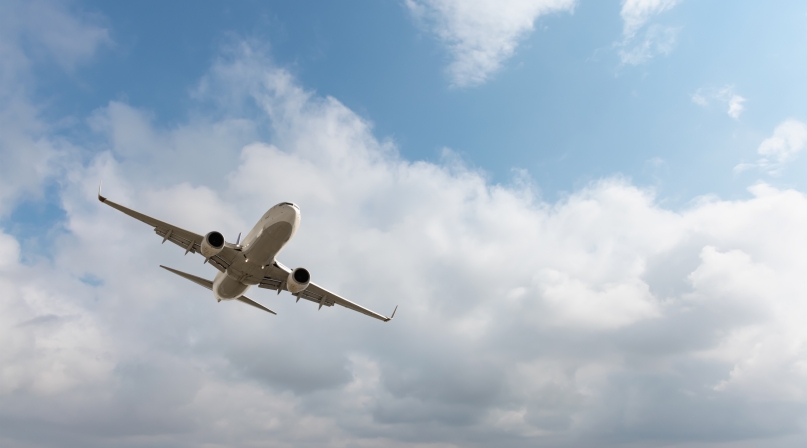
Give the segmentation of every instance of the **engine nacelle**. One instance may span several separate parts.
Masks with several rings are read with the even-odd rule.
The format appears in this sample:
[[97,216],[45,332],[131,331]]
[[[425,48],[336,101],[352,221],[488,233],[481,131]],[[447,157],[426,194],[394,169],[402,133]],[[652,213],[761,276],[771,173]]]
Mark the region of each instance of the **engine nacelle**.
[[306,289],[310,282],[310,274],[306,269],[302,268],[295,268],[289,275],[287,281],[287,288],[292,294],[296,294]]
[[225,241],[223,236],[220,232],[212,231],[205,235],[201,244],[201,253],[207,260],[221,252],[224,247]]

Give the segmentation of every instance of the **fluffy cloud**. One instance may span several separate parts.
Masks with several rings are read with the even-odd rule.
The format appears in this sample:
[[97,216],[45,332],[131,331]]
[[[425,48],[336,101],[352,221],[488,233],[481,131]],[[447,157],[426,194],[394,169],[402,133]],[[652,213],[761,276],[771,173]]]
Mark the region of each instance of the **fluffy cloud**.
[[760,145],[757,153],[771,160],[776,164],[782,164],[793,160],[804,147],[807,142],[807,125],[796,120],[787,120],[775,128],[773,136],[764,140]]
[[669,54],[675,46],[678,29],[674,27],[653,24],[644,29],[651,18],[674,7],[680,1],[676,0],[623,0],[620,14],[623,21],[623,41],[618,44],[620,57],[623,64],[639,65],[660,54]]
[[763,170],[772,175],[778,175],[788,163],[796,159],[799,153],[804,149],[807,144],[807,125],[797,120],[789,119],[777,126],[772,136],[764,140],[757,149],[758,154],[762,156],[756,163],[743,163],[736,166],[734,171],[739,172],[756,167]]
[[738,120],[745,108],[744,103],[747,102],[745,98],[741,96],[736,94],[732,94],[728,99],[728,107],[727,114],[731,117]]
[[[694,444],[792,436],[803,442],[800,425],[807,414],[807,334],[803,329],[807,236],[807,197],[800,192],[756,184],[744,200],[699,199],[683,210],[664,209],[651,192],[619,178],[599,180],[553,203],[542,200],[525,178],[510,185],[492,185],[482,173],[462,167],[404,160],[392,143],[374,136],[372,126],[334,98],[317,96],[298,85],[293,77],[244,44],[216,61],[197,91],[197,100],[216,104],[226,119],[193,121],[168,129],[153,124],[147,112],[114,101],[89,118],[93,130],[109,147],[87,161],[71,160],[60,179],[65,233],[55,241],[51,257],[22,264],[15,238],[0,233],[0,277],[5,293],[0,301],[0,438],[5,446],[245,445],[296,446],[583,446],[634,443]],[[157,268],[160,263],[211,278],[213,270],[157,238],[149,228],[95,201],[100,177],[112,198],[200,233],[217,228],[231,239],[275,203],[289,199],[303,206],[302,228],[279,258],[290,266],[306,266],[318,282],[382,313],[401,305],[395,320],[387,325],[338,307],[322,309],[259,289],[250,295],[280,312],[274,317],[237,303],[216,303],[207,291]],[[253,129],[270,125],[272,141],[260,141]]]
[[572,11],[576,0],[509,0],[505,1],[485,0],[464,1],[460,0],[406,0],[406,4],[412,14],[418,19],[426,23],[450,51],[453,59],[448,68],[449,75],[454,86],[465,87],[481,84],[500,68],[502,63],[513,55],[520,41],[532,31],[535,20],[542,15],[562,11]]

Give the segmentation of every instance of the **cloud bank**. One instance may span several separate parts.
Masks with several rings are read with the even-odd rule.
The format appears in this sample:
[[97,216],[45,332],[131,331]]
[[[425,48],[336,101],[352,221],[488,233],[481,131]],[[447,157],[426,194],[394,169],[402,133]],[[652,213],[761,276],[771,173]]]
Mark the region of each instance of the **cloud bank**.
[[505,1],[485,0],[406,0],[407,7],[416,19],[423,22],[440,40],[449,50],[453,59],[447,69],[452,85],[459,87],[469,87],[484,83],[501,67],[502,63],[513,55],[519,43],[532,32],[535,20],[542,15],[563,11],[572,11],[575,5],[575,0],[509,0]]
[[[81,158],[82,140],[58,147],[48,133],[40,136],[65,163],[46,177],[57,180],[65,220],[49,254],[23,258],[19,240],[0,231],[0,442],[5,446],[528,446],[719,445],[729,443],[803,444],[803,424],[807,411],[807,333],[804,329],[807,195],[756,183],[747,199],[728,201],[705,196],[681,210],[665,209],[651,192],[618,177],[600,179],[555,202],[543,201],[527,177],[506,185],[491,184],[484,174],[456,163],[436,164],[400,158],[393,142],[377,138],[368,122],[333,98],[316,95],[247,44],[235,44],[214,63],[195,92],[205,111],[214,106],[217,119],[194,113],[191,121],[167,128],[151,122],[149,111],[112,101],[86,119],[93,138],[106,142],[106,150]],[[273,317],[237,303],[216,303],[207,291],[157,268],[163,264],[211,278],[214,270],[160,242],[149,228],[95,201],[97,180],[104,179],[108,197],[200,233],[217,229],[230,239],[278,201],[290,200],[302,205],[302,228],[280,258],[288,265],[308,267],[317,282],[383,313],[400,303],[395,321],[384,324],[341,308],[322,309],[263,291],[253,297],[280,312]],[[792,152],[792,128],[764,145],[771,156]],[[269,127],[270,141],[260,140],[260,128]]]

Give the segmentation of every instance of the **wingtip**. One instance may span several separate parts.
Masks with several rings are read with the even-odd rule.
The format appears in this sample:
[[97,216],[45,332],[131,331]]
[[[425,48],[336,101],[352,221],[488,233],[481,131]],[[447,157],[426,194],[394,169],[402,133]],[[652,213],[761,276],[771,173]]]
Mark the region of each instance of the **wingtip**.
[[99,181],[98,194],[98,200],[101,202],[105,202],[106,200],[106,198],[101,194],[102,182],[103,181]]
[[391,316],[385,320],[385,322],[389,322],[390,321],[394,318],[395,314],[397,311],[398,306],[397,304]]

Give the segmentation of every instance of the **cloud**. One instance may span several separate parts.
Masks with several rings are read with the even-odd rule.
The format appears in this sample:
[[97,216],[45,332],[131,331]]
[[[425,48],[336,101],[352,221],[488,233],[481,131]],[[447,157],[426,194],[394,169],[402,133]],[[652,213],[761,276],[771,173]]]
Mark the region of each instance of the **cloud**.
[[89,289],[78,281],[54,272],[49,272],[50,283],[38,282],[41,271],[51,271],[45,261],[27,267],[19,263],[20,247],[15,238],[0,232],[0,288],[4,292],[0,301],[0,341],[3,345],[0,355],[0,395],[14,401],[14,396],[57,397],[74,391],[89,389],[108,375],[115,365],[109,345],[103,338],[101,329],[94,316],[73,300]]
[[638,44],[634,38],[625,38],[619,46],[623,47],[619,52],[622,64],[635,65],[641,65],[656,56],[669,54],[675,47],[677,37],[678,29],[672,27],[668,27],[657,25],[651,25],[646,31]]
[[796,120],[787,120],[775,128],[773,136],[763,141],[757,150],[759,154],[771,159],[777,164],[782,164],[793,160],[804,147],[807,142],[807,125]]
[[12,73],[27,69],[34,59],[53,60],[65,70],[72,70],[78,65],[91,59],[100,47],[112,45],[108,30],[97,23],[102,20],[101,16],[68,10],[64,3],[45,1],[35,1],[25,2],[12,0],[5,2],[0,7],[0,40],[0,54],[4,55],[5,63],[2,71],[5,79]]
[[692,95],[691,98],[693,102],[694,103],[701,106],[706,106],[710,103],[708,103],[708,99],[704,96],[699,92]]
[[41,195],[41,186],[44,180],[53,176],[63,162],[62,155],[75,150],[67,141],[52,137],[53,127],[39,117],[40,111],[31,98],[36,89],[33,73],[36,65],[41,62],[54,62],[64,70],[72,70],[78,65],[89,60],[101,46],[110,44],[107,30],[94,24],[86,17],[78,17],[66,10],[65,4],[37,1],[31,2],[8,1],[0,4],[0,58],[3,62],[0,66],[0,218],[22,197]]
[[[804,442],[800,425],[807,413],[804,314],[807,195],[758,183],[744,200],[699,199],[680,211],[663,208],[653,193],[621,178],[600,179],[552,203],[541,199],[522,175],[511,186],[491,184],[486,175],[453,161],[446,165],[402,159],[392,141],[377,139],[369,123],[334,98],[315,95],[247,44],[233,46],[213,64],[195,98],[216,105],[217,119],[203,118],[166,128],[154,123],[148,112],[114,101],[91,115],[92,140],[102,139],[108,148],[86,160],[71,160],[60,178],[59,194],[67,217],[51,257],[23,265],[16,239],[0,232],[0,279],[6,292],[0,299],[0,438],[4,445],[122,446],[126,445],[447,446],[623,445],[627,443],[714,444],[790,436]],[[216,303],[207,291],[157,268],[161,263],[210,278],[214,271],[175,247],[161,244],[150,228],[98,203],[94,196],[98,178],[104,178],[108,197],[201,233],[216,229],[229,236],[244,230],[272,204],[288,199],[302,205],[302,228],[279,258],[288,265],[308,267],[317,282],[382,313],[400,304],[396,319],[386,325],[340,307],[321,309],[258,289],[251,296],[280,312],[272,317],[237,303]],[[261,141],[250,129],[270,125],[272,141]],[[198,144],[218,134],[226,150]]]
[[644,33],[640,33],[653,17],[671,9],[680,1],[677,0],[623,0],[620,14],[623,21],[623,39],[616,46],[620,48],[619,53],[622,64],[639,65],[660,54],[667,55],[675,47],[678,29],[674,27],[652,24],[645,29]]
[[807,144],[807,125],[797,120],[789,119],[777,126],[772,136],[764,140],[758,148],[757,153],[762,156],[756,163],[746,163],[740,164],[735,167],[735,172],[740,172],[751,168],[756,167],[765,171],[771,175],[779,175],[786,165],[794,160],[798,157],[798,153],[802,151]]
[[513,55],[520,41],[532,32],[535,20],[542,15],[563,11],[572,11],[575,5],[575,0],[509,0],[505,1],[485,0],[464,1],[460,0],[406,0],[406,5],[415,18],[428,26],[449,50],[453,59],[447,70],[453,85],[460,87],[469,87],[484,83],[497,71],[501,68],[502,63]]
[[744,112],[746,99],[740,95],[735,93],[733,86],[729,85],[717,90],[700,88],[696,93],[691,96],[693,103],[703,107],[707,107],[711,101],[716,101],[725,104],[728,108],[726,113],[733,119],[738,120],[741,114]]
[[744,104],[746,101],[746,99],[739,95],[733,94],[728,100],[728,107],[727,114],[731,117],[738,120],[745,108]]
[[620,14],[623,21],[623,35],[627,37],[633,37],[652,17],[672,8],[680,1],[676,0],[623,0]]

